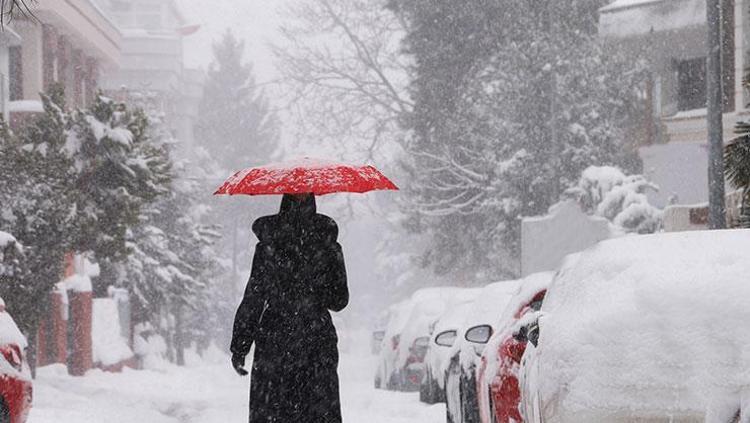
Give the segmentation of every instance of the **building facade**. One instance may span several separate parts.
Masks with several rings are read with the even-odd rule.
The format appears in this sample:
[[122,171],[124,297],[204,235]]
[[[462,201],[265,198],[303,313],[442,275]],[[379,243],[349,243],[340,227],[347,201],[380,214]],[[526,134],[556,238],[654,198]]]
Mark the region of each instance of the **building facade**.
[[54,83],[59,83],[66,88],[66,104],[71,107],[84,107],[91,102],[99,86],[99,76],[101,72],[117,68],[120,64],[121,34],[112,21],[90,0],[39,0],[34,7],[34,18],[13,20],[12,29],[20,36],[20,42],[9,48],[8,68],[9,80],[8,94],[12,122],[14,113],[19,115],[40,110],[39,93],[44,92]]
[[122,98],[133,92],[150,93],[157,94],[160,106],[165,115],[165,122],[182,145],[189,148],[194,143],[194,128],[198,115],[198,106],[203,94],[203,73],[197,70],[187,69],[183,61],[186,37],[199,29],[195,26],[188,26],[184,17],[174,0],[96,0],[100,7],[107,13],[120,29],[123,35],[122,44],[122,65],[114,71],[103,73],[101,82],[103,87],[110,95]]
[[[660,192],[652,195],[652,201],[657,205],[663,207],[669,204],[692,204],[706,202],[708,197],[707,180],[708,155],[706,117],[706,63],[707,45],[706,0],[616,0],[600,10],[600,34],[610,48],[624,51],[645,58],[651,74],[644,93],[651,120],[643,123],[648,135],[640,142],[639,151],[644,164],[644,173],[660,186]],[[744,74],[747,67],[750,29],[748,18],[749,3],[745,0],[722,0],[723,28],[722,57],[723,67],[724,139],[732,139],[735,123],[748,118],[748,95],[743,86]]]

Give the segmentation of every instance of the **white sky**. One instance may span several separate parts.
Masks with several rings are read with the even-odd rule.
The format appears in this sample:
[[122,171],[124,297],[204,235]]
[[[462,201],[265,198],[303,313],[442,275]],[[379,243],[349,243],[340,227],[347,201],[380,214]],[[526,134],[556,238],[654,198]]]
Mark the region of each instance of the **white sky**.
[[219,38],[227,28],[231,28],[234,33],[246,42],[246,58],[255,64],[256,77],[260,83],[275,79],[273,59],[267,48],[267,44],[275,39],[280,18],[280,8],[292,0],[177,0],[178,4],[185,14],[190,23],[196,23],[201,25],[200,31],[186,39],[185,46],[186,64],[190,67],[205,67],[212,59],[211,45],[213,41]]

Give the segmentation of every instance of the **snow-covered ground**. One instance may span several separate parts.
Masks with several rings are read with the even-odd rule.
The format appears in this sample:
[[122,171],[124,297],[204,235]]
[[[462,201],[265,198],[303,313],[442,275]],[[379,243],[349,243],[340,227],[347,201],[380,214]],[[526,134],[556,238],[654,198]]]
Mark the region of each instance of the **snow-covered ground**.
[[[247,421],[248,385],[250,379],[237,377],[229,365],[229,359],[218,355],[210,360],[196,361],[184,368],[167,366],[162,370],[135,371],[127,370],[120,375],[93,371],[83,378],[74,378],[67,375],[64,368],[52,366],[40,369],[35,385],[34,407],[28,423],[92,423],[105,421],[109,423],[241,423]],[[373,388],[374,358],[365,354],[350,353],[342,355],[340,366],[341,391],[344,422],[360,423],[437,423],[445,421],[445,409],[443,405],[427,406],[418,401],[418,394],[378,391]]]

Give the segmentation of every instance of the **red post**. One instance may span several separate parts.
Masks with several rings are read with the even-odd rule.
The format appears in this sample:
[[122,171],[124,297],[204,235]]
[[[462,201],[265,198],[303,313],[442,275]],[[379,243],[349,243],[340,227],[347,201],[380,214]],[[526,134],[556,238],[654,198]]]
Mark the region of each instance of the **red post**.
[[92,292],[80,292],[70,291],[70,322],[73,332],[73,343],[71,346],[71,357],[69,363],[69,373],[74,376],[82,376],[93,367],[92,342],[92,314],[93,296]]
[[51,325],[52,345],[50,345],[53,354],[50,355],[54,363],[66,363],[67,359],[67,305],[64,301],[64,293],[58,292],[52,292],[51,305],[52,316]]

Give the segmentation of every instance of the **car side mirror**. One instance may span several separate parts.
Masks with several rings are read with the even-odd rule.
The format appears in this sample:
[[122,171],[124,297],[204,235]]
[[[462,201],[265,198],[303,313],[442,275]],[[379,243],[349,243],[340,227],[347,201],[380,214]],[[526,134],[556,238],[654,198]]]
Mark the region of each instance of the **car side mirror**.
[[465,339],[470,342],[478,344],[486,344],[492,336],[493,330],[490,325],[481,325],[470,328],[465,335]]
[[449,330],[439,333],[435,339],[435,343],[439,346],[446,347],[452,347],[457,337],[457,331],[453,330]]

